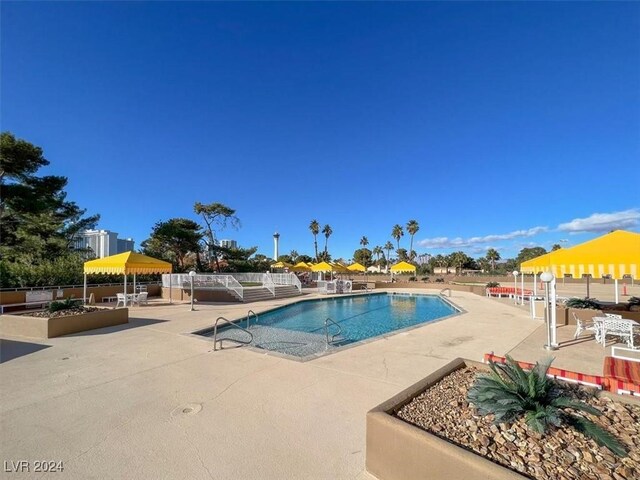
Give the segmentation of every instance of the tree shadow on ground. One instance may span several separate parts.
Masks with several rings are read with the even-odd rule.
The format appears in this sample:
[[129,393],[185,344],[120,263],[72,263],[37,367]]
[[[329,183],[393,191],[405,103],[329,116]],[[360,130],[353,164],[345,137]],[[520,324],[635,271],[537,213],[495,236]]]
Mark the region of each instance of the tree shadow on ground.
[[104,335],[121,331],[167,322],[166,320],[135,318],[129,318],[129,323],[118,325],[96,329],[86,331],[67,335],[64,337],[75,337],[99,335]]
[[22,356],[31,354],[50,347],[52,345],[46,345],[28,342],[18,341],[14,340],[0,339],[0,363],[4,363]]

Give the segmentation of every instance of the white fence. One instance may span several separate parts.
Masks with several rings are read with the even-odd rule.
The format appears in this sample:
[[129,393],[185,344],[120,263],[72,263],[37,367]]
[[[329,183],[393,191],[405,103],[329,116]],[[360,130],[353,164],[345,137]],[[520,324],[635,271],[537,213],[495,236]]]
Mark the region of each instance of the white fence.
[[[240,298],[244,298],[244,286],[240,283],[256,283],[267,289],[275,296],[275,287],[278,285],[293,285],[301,292],[302,286],[300,281],[295,274],[291,273],[274,274],[268,273],[233,273],[229,274],[198,274],[193,277],[193,288],[197,290],[218,289],[225,289],[232,290],[237,293]],[[162,277],[162,286],[166,288],[173,287],[185,289],[191,289],[191,278],[189,274],[164,274]]]

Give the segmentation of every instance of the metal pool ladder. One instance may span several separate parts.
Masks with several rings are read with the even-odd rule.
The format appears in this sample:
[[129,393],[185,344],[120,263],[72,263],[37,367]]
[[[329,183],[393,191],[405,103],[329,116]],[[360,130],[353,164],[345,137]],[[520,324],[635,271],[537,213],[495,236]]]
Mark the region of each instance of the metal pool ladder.
[[449,293],[448,295],[450,298],[452,293],[451,288],[447,287],[448,288],[445,288],[440,291],[440,295],[443,295],[444,297],[444,292],[448,291]]
[[250,325],[250,315],[253,315],[255,318],[255,323],[258,323],[259,319],[258,315],[252,310],[248,310],[246,320],[246,329],[248,329]]
[[[327,347],[335,341],[336,337],[340,336],[342,331],[341,326],[329,317],[327,317],[324,323],[324,328]],[[334,334],[329,337],[329,332],[328,328],[329,324],[333,324],[334,325],[338,328],[338,332]]]
[[[218,324],[220,320],[225,320],[228,324],[229,327],[237,328],[238,329],[249,334],[250,338],[248,341],[239,340],[228,338],[223,338],[219,340],[220,344],[220,347],[222,347],[222,340],[227,340],[235,342],[244,345],[250,345],[253,341],[253,335],[248,329],[244,328],[237,324],[230,321],[224,317],[220,316],[216,320],[214,324],[214,335],[213,333],[214,351],[218,350],[217,349],[217,343],[218,341],[217,336],[217,332]],[[248,316],[247,318],[247,325],[248,323]]]

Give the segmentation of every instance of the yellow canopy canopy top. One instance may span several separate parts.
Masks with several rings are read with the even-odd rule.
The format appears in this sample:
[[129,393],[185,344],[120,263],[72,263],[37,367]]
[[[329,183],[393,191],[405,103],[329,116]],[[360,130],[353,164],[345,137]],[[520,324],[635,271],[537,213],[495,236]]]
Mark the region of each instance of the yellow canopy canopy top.
[[84,274],[117,274],[121,275],[134,274],[172,273],[172,267],[171,263],[160,260],[141,254],[130,251],[128,252],[88,261],[84,263]]
[[416,271],[416,267],[408,262],[403,261],[394,265],[390,268],[391,272],[395,273],[410,272],[414,272]]
[[352,264],[347,267],[348,270],[353,271],[365,272],[366,270],[366,268],[362,265],[361,264],[356,262]]
[[317,272],[344,272],[347,268],[340,265],[327,262],[324,261],[319,263],[312,266],[310,271]]
[[593,277],[601,277],[608,274],[615,279],[621,279],[626,275],[630,275],[636,280],[640,271],[640,233],[618,230],[570,248],[557,250],[525,262],[521,263],[521,271],[526,273],[551,272],[557,277],[562,277],[566,274],[578,278],[585,274],[589,274]]
[[291,268],[292,271],[297,272],[310,272],[311,268],[304,262],[298,262],[297,264],[292,267]]
[[280,261],[277,262],[271,265],[271,268],[288,268],[292,267],[292,265],[286,262]]

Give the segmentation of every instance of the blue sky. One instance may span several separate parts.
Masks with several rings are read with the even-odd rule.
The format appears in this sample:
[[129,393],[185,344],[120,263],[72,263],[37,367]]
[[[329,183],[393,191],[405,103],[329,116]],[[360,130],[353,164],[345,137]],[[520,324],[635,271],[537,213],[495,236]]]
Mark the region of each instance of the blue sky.
[[363,234],[373,246],[387,242],[393,225],[416,218],[421,226],[415,240],[418,253],[447,253],[459,249],[478,257],[491,246],[512,257],[524,246],[578,243],[614,228],[640,229],[640,3],[567,3],[339,3],[3,2],[1,6],[1,127],[42,147],[51,164],[46,172],[69,176],[68,197],[102,218],[99,226],[144,241],[156,221],[176,217],[194,218],[193,202],[222,202],[237,209],[243,228],[219,234],[271,256],[273,231],[281,232],[281,252],[313,253],[310,219],[333,226],[328,248],[335,257],[350,258]]

